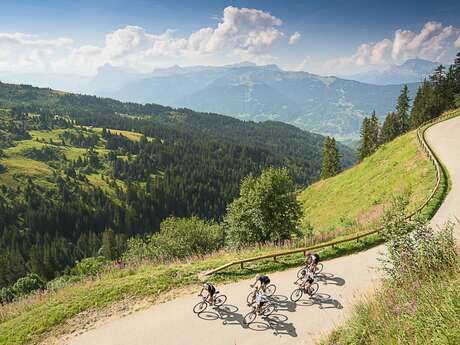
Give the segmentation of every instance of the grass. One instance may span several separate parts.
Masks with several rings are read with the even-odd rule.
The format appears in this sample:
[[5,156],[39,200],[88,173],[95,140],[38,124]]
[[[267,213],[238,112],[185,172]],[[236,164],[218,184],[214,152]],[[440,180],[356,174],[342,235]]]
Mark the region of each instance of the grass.
[[[132,141],[137,142],[139,142],[143,134],[136,132],[124,130],[110,129],[106,129],[112,134],[121,135],[127,138]],[[102,128],[93,128],[93,131],[100,133],[102,132]],[[149,137],[145,138],[149,141],[153,141],[154,139],[155,138]]]
[[434,186],[435,176],[435,171],[432,164],[419,148],[415,130],[396,139],[390,143],[384,145],[373,155],[365,159],[359,164],[334,177],[315,183],[302,192],[299,197],[304,209],[304,221],[310,223],[316,231],[323,232],[338,229],[345,231],[350,231],[374,225],[382,214],[385,207],[394,195],[406,190],[411,192],[411,198],[410,209],[414,209],[425,200]]
[[345,325],[337,329],[322,342],[323,345],[394,344],[460,344],[460,329],[459,325],[460,313],[460,270],[458,266],[455,273],[446,272],[439,277],[432,277],[415,284],[406,284],[399,286],[387,283],[381,288],[373,298],[364,301],[357,305],[352,316]]
[[[83,282],[67,286],[54,293],[49,293],[45,295],[31,296],[26,299],[4,307],[0,307],[0,344],[16,345],[23,344],[38,344],[47,333],[65,321],[83,311],[102,309],[114,302],[121,300],[127,296],[146,297],[153,303],[163,294],[173,289],[188,286],[195,286],[199,290],[199,282],[198,273],[216,267],[236,258],[244,258],[279,251],[279,247],[269,247],[260,249],[255,248],[238,252],[230,251],[221,251],[204,258],[198,258],[185,262],[157,265],[146,264],[136,267],[129,267],[125,269],[110,269],[94,280],[88,279]],[[241,269],[236,267],[220,274],[216,274],[212,279],[217,284],[252,277],[258,271],[271,272],[299,266],[303,260],[302,253],[279,259],[277,263],[272,260],[264,260]],[[345,252],[357,251],[367,248],[369,243],[374,244],[370,238],[360,242],[349,243],[345,246],[328,249],[321,254],[325,259],[339,256]]]
[[[127,297],[148,297],[153,304],[160,295],[175,288],[198,285],[200,281],[198,277],[198,273],[214,268],[233,260],[278,252],[280,247],[250,248],[242,251],[220,251],[203,258],[195,258],[185,262],[177,262],[166,265],[145,264],[120,270],[108,270],[95,279],[74,284],[43,296],[31,296],[6,307],[0,308],[0,344],[36,344],[49,333],[80,312],[104,308]],[[349,170],[338,176],[316,184],[302,193],[300,197],[308,211],[309,220],[313,221],[312,212],[316,212],[318,223],[313,223],[316,230],[325,231],[335,226],[343,226],[344,214],[352,220],[358,219],[361,214],[367,215],[382,203],[391,198],[391,193],[409,187],[415,196],[412,202],[413,207],[428,195],[434,183],[434,170],[431,164],[418,149],[413,132],[387,145],[358,166]],[[214,275],[211,279],[218,284],[250,277],[257,272],[273,272],[299,266],[303,259],[302,253],[278,258],[277,262],[266,259],[245,266],[242,270],[239,266]],[[323,250],[320,255],[325,259],[336,257],[365,249],[382,242],[380,235],[372,235],[357,241],[347,243]],[[99,175],[89,177],[95,185],[103,183]],[[391,185],[386,187],[382,180],[388,178]],[[409,176],[410,183],[406,184],[398,180],[405,179]],[[318,202],[325,208],[323,216]],[[335,216],[333,207],[341,216]],[[375,192],[378,197],[371,197]]]

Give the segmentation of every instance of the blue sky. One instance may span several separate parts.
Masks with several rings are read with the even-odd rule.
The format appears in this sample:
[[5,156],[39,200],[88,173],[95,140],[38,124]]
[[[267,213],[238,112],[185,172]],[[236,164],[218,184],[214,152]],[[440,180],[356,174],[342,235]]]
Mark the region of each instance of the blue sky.
[[[371,68],[382,68],[392,63],[398,63],[407,58],[420,57],[447,63],[455,50],[460,50],[460,30],[460,1],[374,1],[352,0],[345,1],[329,0],[293,1],[224,1],[78,0],[38,0],[20,1],[1,0],[0,5],[0,47],[5,51],[0,56],[0,70],[52,71],[57,72],[74,68],[77,73],[94,73],[98,66],[107,63],[144,71],[174,63],[183,65],[204,64],[220,64],[249,60],[259,63],[276,63],[288,69],[303,69],[325,74],[349,73]],[[191,48],[190,35],[200,32],[199,46]],[[107,35],[117,32],[110,47],[105,47]],[[401,41],[395,37],[396,30],[405,30]],[[218,32],[218,24],[226,22],[226,32]],[[225,17],[224,9],[230,7],[236,8]],[[395,53],[395,49],[402,41],[406,46]],[[257,12],[243,13],[243,7]],[[136,40],[142,42],[142,47],[135,45]],[[296,31],[297,39],[289,40]],[[148,45],[157,45],[153,52]]]

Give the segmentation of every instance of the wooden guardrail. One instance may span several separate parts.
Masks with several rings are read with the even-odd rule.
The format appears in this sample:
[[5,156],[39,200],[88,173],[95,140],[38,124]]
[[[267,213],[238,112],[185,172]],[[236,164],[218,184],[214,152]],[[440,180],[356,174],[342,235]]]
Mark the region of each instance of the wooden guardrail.
[[[307,252],[337,245],[353,241],[357,241],[361,238],[378,233],[385,228],[382,226],[372,230],[363,232],[337,240],[334,240],[306,247],[299,248],[250,258],[233,261],[216,268],[203,273],[205,276],[213,274],[235,265],[240,265],[242,269],[245,263],[272,258],[276,262],[278,257],[304,252],[303,253],[305,257]],[[425,138],[425,133],[428,128],[437,123],[445,121],[456,116],[460,116],[460,110],[429,121],[424,124],[417,129],[417,138],[420,146],[434,165],[436,172],[436,182],[431,192],[424,202],[415,210],[408,215],[407,214],[406,220],[411,218],[425,208],[428,203],[433,199],[439,188],[441,181],[442,173],[441,166],[436,155],[428,144]]]

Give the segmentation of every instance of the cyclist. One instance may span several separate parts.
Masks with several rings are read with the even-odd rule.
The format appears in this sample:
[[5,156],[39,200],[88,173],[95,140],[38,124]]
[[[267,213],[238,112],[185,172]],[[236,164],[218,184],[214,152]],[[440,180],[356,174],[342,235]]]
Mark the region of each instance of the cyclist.
[[254,283],[250,285],[253,289],[255,287],[258,292],[260,288],[264,293],[267,286],[270,282],[270,280],[268,276],[259,274],[256,274]]
[[314,282],[314,274],[313,272],[309,270],[305,270],[304,272],[305,272],[303,276],[299,279],[301,279],[301,281],[299,285],[302,288],[308,293],[311,286]]
[[306,258],[305,261],[305,265],[311,272],[315,272],[316,271],[316,267],[320,260],[320,256],[316,253],[309,253]]
[[205,298],[206,302],[207,300],[210,305],[213,305],[214,300],[214,296],[216,292],[216,288],[214,287],[212,283],[208,282],[204,284],[203,283],[202,289],[199,295],[203,296],[202,295],[203,291],[207,291],[208,295]]
[[258,290],[255,295],[256,311],[258,313],[260,313],[260,311],[264,304],[268,301],[266,296],[262,290]]
[[270,280],[268,276],[259,274],[256,274],[254,283],[249,285],[251,288],[255,288],[255,293],[254,293],[252,298],[252,302],[248,303],[248,306],[254,303],[255,300],[259,291],[264,292],[267,286],[270,282]]

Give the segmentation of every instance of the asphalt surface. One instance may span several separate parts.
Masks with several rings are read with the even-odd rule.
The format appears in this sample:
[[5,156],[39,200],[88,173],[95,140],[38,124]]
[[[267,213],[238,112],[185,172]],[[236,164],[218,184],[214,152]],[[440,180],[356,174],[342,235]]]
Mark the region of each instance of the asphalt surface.
[[[226,304],[217,309],[209,308],[198,316],[192,312],[192,308],[199,300],[196,294],[181,296],[176,299],[107,323],[72,339],[67,343],[73,345],[195,345],[220,344],[224,345],[261,344],[313,344],[343,321],[351,311],[354,303],[377,287],[379,279],[378,258],[384,247],[379,246],[366,251],[324,262],[324,270],[320,278],[320,287],[317,295],[312,298],[303,297],[298,303],[292,303],[289,298],[295,287],[296,269],[270,274],[271,281],[278,287],[275,296],[279,309],[267,319],[259,317],[248,327],[243,326],[243,316],[251,310],[244,302],[250,290],[249,285],[252,281],[246,280],[218,287],[228,298]],[[433,226],[441,226],[449,220],[460,219],[460,117],[433,126],[426,132],[428,142],[449,172],[453,185],[449,194],[432,221]],[[456,224],[456,237],[460,240],[460,225]]]

